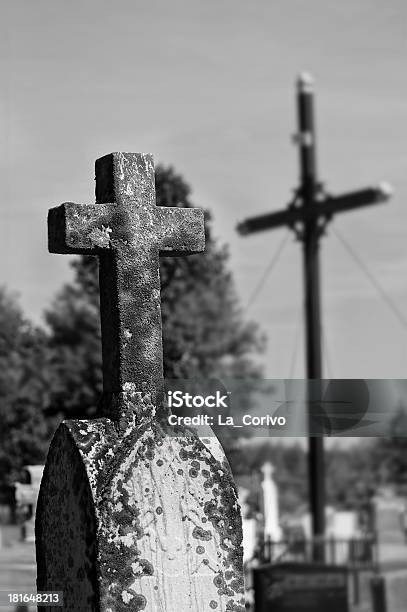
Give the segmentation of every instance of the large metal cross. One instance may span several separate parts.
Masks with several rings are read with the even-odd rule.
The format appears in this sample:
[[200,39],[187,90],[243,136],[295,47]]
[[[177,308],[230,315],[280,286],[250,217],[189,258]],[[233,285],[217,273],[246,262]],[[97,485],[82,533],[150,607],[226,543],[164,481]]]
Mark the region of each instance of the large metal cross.
[[[238,225],[239,234],[246,235],[269,229],[287,226],[293,230],[303,245],[305,308],[307,379],[322,379],[322,369],[320,315],[319,242],[329,221],[336,214],[387,200],[391,194],[391,188],[386,184],[382,184],[378,188],[370,187],[335,197],[326,194],[317,179],[315,147],[315,134],[313,104],[314,94],[312,77],[307,74],[301,74],[297,82],[298,133],[295,139],[299,146],[300,168],[300,187],[296,190],[294,199],[285,210],[270,213],[247,219]],[[317,537],[323,536],[325,531],[324,460],[323,441],[322,436],[316,436],[314,431],[309,439],[309,484],[313,534]]]
[[184,255],[204,251],[204,218],[202,209],[193,209],[155,206],[154,168],[152,156],[147,154],[113,153],[96,160],[96,204],[86,206],[68,202],[50,210],[48,218],[50,252],[59,253],[99,255],[99,264],[103,366],[103,386],[105,394],[123,392],[129,382],[138,390],[150,391],[154,402],[156,389],[163,376],[159,264],[159,255]]

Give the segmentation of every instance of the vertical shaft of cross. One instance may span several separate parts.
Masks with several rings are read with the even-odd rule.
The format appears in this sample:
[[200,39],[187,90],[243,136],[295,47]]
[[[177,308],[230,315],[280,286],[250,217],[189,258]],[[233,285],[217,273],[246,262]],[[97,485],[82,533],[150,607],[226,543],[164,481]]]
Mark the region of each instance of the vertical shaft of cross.
[[[303,247],[303,258],[305,306],[306,340],[306,371],[308,380],[322,378],[321,334],[320,311],[320,282],[319,245],[320,231],[317,217],[307,219],[304,224]],[[298,81],[298,106],[299,148],[301,175],[301,184],[300,188],[303,208],[314,206],[318,187],[316,167],[314,115],[313,108],[313,83],[311,77],[306,74],[301,74]],[[309,464],[309,489],[313,537],[323,537],[325,530],[325,513],[324,452],[324,442],[323,437],[310,435],[308,460]],[[308,406],[312,406],[313,399],[311,391],[311,383],[308,390]],[[315,557],[322,557],[322,547],[315,547],[314,551]],[[311,421],[308,426],[311,430]]]
[[159,259],[160,255],[185,255],[200,252],[204,249],[204,217],[201,209],[157,206],[155,200],[154,167],[152,156],[147,154],[115,152],[96,160],[96,204],[81,205],[68,202],[49,210],[49,252],[94,255],[99,257],[100,301],[101,315],[103,376],[103,412],[115,418],[119,418],[122,399],[125,394],[142,391],[149,394],[154,402],[163,377]]

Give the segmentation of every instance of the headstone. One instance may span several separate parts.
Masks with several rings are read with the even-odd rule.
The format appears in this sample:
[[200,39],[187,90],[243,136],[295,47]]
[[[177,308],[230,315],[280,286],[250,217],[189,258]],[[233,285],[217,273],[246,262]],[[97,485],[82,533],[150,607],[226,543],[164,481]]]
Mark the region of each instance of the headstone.
[[254,569],[255,608],[256,612],[348,612],[349,608],[348,599],[348,575],[345,567],[308,563],[281,563],[272,565],[262,565]]
[[340,539],[351,539],[360,537],[360,531],[357,512],[353,511],[335,510],[332,517],[332,523],[331,528],[327,531],[327,535]]
[[[357,552],[355,549],[355,540],[362,537],[358,525],[358,516],[356,512],[352,511],[338,511],[332,508],[332,512],[328,515],[327,520],[326,538],[334,540],[333,557],[332,561],[339,564],[345,564],[351,561]],[[332,548],[328,541],[326,553],[328,558]]]
[[407,599],[407,565],[404,565],[404,569],[399,563],[399,567],[396,566],[394,570],[385,572],[383,576],[385,579],[385,585],[382,585],[378,582],[371,584],[372,592],[379,601],[376,608],[374,611],[382,612],[383,608],[379,607],[381,598],[381,600],[385,599],[388,608],[384,608],[385,612],[405,612]]
[[390,488],[382,488],[374,498],[375,516],[375,521],[379,542],[384,545],[397,544],[404,539],[403,529],[402,514],[404,510],[404,500],[396,495]]
[[29,506],[30,518],[24,522],[24,541],[29,542],[35,542],[35,520],[37,503],[42,475],[44,469],[44,465],[28,465],[23,468],[28,474],[29,483],[25,483],[15,482],[15,498],[18,507]]
[[[326,529],[325,533],[326,537],[346,537],[344,533],[350,533],[352,530],[350,525],[353,525],[354,520],[357,520],[355,513],[351,513],[343,512],[343,518],[341,518],[342,512],[337,510],[331,506],[325,506],[325,519]],[[304,532],[305,537],[308,539],[312,539],[312,520],[310,512],[305,512],[299,517],[299,522]],[[353,518],[349,518],[351,514]]]
[[273,542],[278,542],[281,540],[282,532],[280,525],[278,499],[278,491],[277,486],[273,478],[274,468],[271,462],[265,462],[261,469],[263,476],[262,487],[263,493],[264,515],[264,534],[265,540],[269,539]]
[[64,591],[64,610],[119,612],[144,610],[150,612],[202,612],[210,610],[244,612],[244,596],[241,521],[234,482],[222,449],[214,437],[202,439],[185,429],[169,427],[165,405],[159,391],[163,378],[160,300],[159,254],[180,255],[202,251],[204,247],[203,213],[199,210],[155,206],[153,157],[142,154],[114,153],[96,161],[96,205],[88,206],[67,203],[49,212],[49,247],[51,252],[99,255],[103,367],[103,392],[99,419],[63,421],[51,444],[41,486],[36,523],[37,543],[38,591]]
[[243,541],[243,559],[244,563],[253,559],[257,544],[257,537],[258,527],[256,518],[250,517],[248,516],[249,512],[249,508],[247,503],[247,499],[251,491],[243,487],[238,487],[238,496],[241,509],[242,519]]

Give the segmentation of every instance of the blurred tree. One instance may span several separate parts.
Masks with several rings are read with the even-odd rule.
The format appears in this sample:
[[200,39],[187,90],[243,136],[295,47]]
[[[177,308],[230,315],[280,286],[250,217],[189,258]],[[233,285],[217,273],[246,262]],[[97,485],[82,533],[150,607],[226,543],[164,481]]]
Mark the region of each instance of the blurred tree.
[[[245,322],[237,300],[231,273],[228,269],[228,251],[213,239],[210,215],[206,213],[206,253],[187,257],[164,257],[160,259],[165,378],[229,377],[250,378],[258,376],[260,372],[252,357],[262,349],[262,341],[255,325]],[[74,281],[66,284],[46,314],[46,319],[50,332],[50,347],[53,354],[52,361],[57,383],[52,391],[52,400],[48,408],[48,415],[62,412],[69,417],[90,416],[95,414],[101,390],[101,345],[99,315],[99,297],[97,267],[97,258],[84,256],[73,261]],[[157,205],[191,207],[190,188],[172,168],[156,167],[156,189]]]
[[254,508],[261,506],[261,490],[258,484],[262,479],[261,469],[266,461],[270,461],[275,469],[273,476],[279,490],[279,508],[281,514],[297,512],[301,508],[303,509],[307,502],[307,463],[306,452],[298,442],[290,445],[283,444],[275,439],[274,440],[257,438],[241,441],[240,447],[236,444],[232,453],[227,455],[234,475],[250,476],[252,485],[251,492],[247,500],[248,505]]
[[407,490],[407,407],[401,402],[397,411],[390,421],[388,435],[384,437],[377,438],[373,448],[373,463],[377,478],[379,484],[393,484],[402,489],[405,495]]
[[[253,439],[235,446],[232,454],[228,457],[234,474],[248,476],[260,473],[261,468],[265,461],[271,461],[275,469],[274,477],[279,489],[279,504],[281,513],[296,513],[307,508],[308,498],[307,450],[297,441],[290,445],[276,441]],[[325,450],[327,503],[338,509],[352,509],[360,512],[369,504],[377,482],[374,460],[374,446],[369,439],[344,447],[339,445]],[[255,505],[259,503],[260,490],[253,477],[253,495],[248,500]]]
[[376,481],[376,475],[374,467],[372,451],[373,447],[370,439],[362,440],[362,439],[346,448],[339,446],[326,450],[326,468],[327,502],[337,508],[358,510],[364,506],[370,498]]
[[50,386],[50,371],[47,365],[47,344],[44,332],[31,325],[24,317],[15,297],[1,287],[0,292],[0,484],[12,483],[18,477],[21,467],[26,464],[44,463],[53,423],[46,422],[43,413],[43,407],[49,401],[48,390]]

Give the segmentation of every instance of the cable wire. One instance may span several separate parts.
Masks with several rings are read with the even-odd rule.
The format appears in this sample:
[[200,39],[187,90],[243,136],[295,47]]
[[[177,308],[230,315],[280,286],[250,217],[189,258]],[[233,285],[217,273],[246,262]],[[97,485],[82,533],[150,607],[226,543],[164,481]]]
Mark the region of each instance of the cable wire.
[[260,293],[264,286],[267,279],[275,267],[279,260],[283,250],[288,240],[290,234],[287,232],[284,236],[279,246],[274,255],[267,266],[262,276],[252,292],[251,296],[250,296],[245,308],[246,312],[254,302]]
[[334,234],[338,239],[344,248],[365,274],[375,288],[378,293],[391,310],[395,316],[402,325],[404,329],[407,329],[407,317],[402,313],[389,295],[377,280],[361,258],[355,251],[344,237],[332,226],[332,230]]
[[297,323],[295,329],[295,336],[292,354],[291,356],[289,372],[289,380],[294,378],[295,369],[296,365],[301,336],[301,331],[303,319],[301,306],[298,311],[297,319]]
[[326,326],[324,323],[321,327],[322,345],[322,357],[325,364],[326,370],[326,376],[322,376],[325,378],[332,379],[333,377],[332,361],[330,357],[330,353],[328,349],[328,340],[326,330]]
[[[291,355],[289,373],[289,379],[293,379],[297,362],[300,340],[302,335],[301,330],[303,321],[302,308],[300,308],[298,313],[297,324],[295,330],[295,338],[293,348]],[[326,332],[326,326],[321,324],[322,355],[326,371],[326,376],[323,377],[331,379],[333,375],[332,361],[330,357],[330,352],[328,349],[328,340]]]

